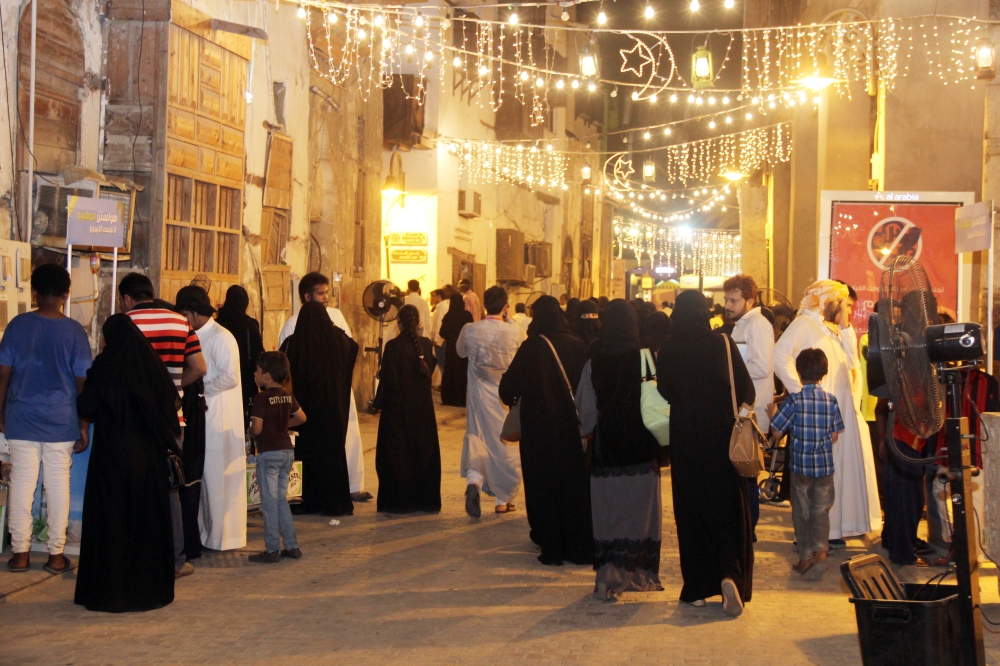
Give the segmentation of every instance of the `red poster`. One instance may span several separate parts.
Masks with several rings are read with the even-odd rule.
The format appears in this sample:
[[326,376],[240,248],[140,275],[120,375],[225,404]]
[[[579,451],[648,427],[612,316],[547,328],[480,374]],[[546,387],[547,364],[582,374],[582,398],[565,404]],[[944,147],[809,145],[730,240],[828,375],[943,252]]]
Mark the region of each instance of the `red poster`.
[[955,252],[955,211],[960,205],[949,203],[922,203],[906,204],[833,202],[830,253],[830,277],[847,282],[856,290],[859,300],[853,314],[853,324],[860,336],[867,331],[868,318],[877,300],[883,267],[895,256],[904,255],[917,259],[925,269],[939,307],[948,309],[953,314],[957,312],[958,285],[958,257]]

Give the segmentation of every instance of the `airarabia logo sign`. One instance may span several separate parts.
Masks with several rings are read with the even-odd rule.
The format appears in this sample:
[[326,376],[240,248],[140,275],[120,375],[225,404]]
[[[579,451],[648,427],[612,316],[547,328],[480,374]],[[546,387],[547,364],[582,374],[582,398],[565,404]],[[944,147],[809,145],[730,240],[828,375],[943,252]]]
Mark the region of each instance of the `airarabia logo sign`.
[[881,270],[885,268],[895,256],[905,256],[915,259],[919,259],[923,248],[922,237],[922,230],[909,220],[902,217],[889,217],[881,220],[873,226],[868,237],[867,250],[872,262]]

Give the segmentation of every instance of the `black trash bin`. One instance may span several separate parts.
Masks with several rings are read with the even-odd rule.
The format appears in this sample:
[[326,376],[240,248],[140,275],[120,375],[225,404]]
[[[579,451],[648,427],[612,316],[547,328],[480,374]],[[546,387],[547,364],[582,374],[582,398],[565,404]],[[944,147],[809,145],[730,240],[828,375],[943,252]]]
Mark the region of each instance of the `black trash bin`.
[[960,627],[958,603],[958,589],[956,585],[924,584],[900,584],[888,564],[879,555],[863,555],[844,562],[841,571],[853,594],[850,601],[855,607],[862,661],[865,666],[960,666],[959,653]]

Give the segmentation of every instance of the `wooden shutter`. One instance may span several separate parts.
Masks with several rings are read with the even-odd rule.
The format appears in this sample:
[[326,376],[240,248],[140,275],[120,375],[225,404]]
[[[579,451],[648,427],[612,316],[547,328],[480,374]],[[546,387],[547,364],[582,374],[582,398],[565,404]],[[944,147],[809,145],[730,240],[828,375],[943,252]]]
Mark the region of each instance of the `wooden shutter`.
[[264,289],[265,306],[269,310],[286,310],[291,309],[290,266],[269,266],[262,269],[261,273]]
[[292,182],[292,141],[287,137],[272,132],[269,136],[265,174],[265,180],[263,198],[263,206],[285,209],[291,209],[292,194],[291,190]]

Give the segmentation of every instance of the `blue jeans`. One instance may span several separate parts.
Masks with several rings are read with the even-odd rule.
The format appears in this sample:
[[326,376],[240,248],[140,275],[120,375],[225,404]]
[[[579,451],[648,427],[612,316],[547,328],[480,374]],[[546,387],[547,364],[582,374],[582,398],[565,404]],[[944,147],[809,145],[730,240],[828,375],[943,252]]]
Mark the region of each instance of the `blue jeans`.
[[266,552],[279,552],[279,530],[286,550],[290,550],[298,547],[292,516],[286,497],[290,473],[294,459],[294,450],[288,449],[260,453],[256,459],[257,482],[260,488],[261,507],[264,523]]

